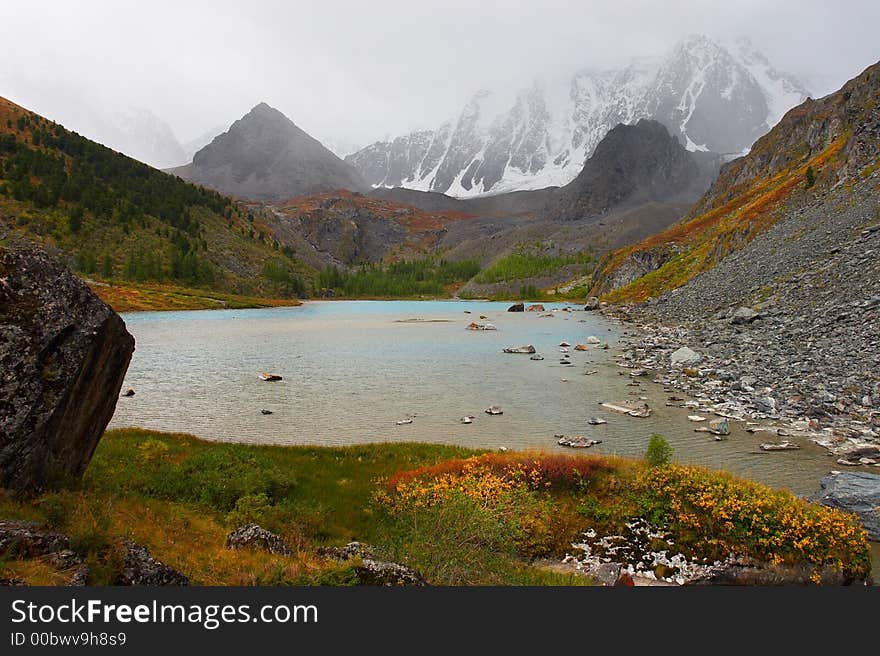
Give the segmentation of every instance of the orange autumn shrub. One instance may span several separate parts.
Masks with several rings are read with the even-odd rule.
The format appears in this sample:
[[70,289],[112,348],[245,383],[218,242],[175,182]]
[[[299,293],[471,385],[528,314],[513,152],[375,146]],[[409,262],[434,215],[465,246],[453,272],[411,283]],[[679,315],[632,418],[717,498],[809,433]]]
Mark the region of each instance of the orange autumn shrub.
[[469,458],[449,459],[433,465],[396,473],[387,479],[386,484],[387,489],[395,489],[399,483],[404,483],[417,479],[426,479],[459,475],[473,471],[478,468],[506,479],[528,479],[534,486],[574,488],[589,480],[598,473],[613,470],[613,463],[609,458],[597,456],[577,456],[526,451],[511,453],[489,453]]

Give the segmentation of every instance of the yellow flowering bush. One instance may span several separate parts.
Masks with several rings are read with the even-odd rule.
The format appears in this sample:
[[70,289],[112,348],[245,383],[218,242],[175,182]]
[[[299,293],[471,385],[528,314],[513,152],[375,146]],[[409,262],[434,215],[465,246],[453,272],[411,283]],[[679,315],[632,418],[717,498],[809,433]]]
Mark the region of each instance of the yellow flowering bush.
[[[864,530],[854,516],[804,501],[787,492],[698,467],[673,465],[648,466],[642,462],[592,456],[583,457],[536,453],[511,453],[447,460],[424,468],[400,472],[386,480],[374,497],[377,507],[399,526],[398,554],[417,562],[445,582],[473,581],[478,563],[505,551],[509,556],[532,557],[561,553],[578,533],[588,528],[614,533],[638,516],[669,533],[677,549],[689,557],[712,560],[735,554],[778,565],[805,566],[813,581],[821,582],[830,571],[852,580],[866,578],[870,573],[870,555]],[[458,563],[450,570],[449,560]]]
[[737,553],[742,553],[775,564],[810,564],[829,567],[849,575],[864,575],[870,572],[870,556],[865,532],[853,515],[804,501],[785,491],[771,489],[759,484],[696,467],[671,465],[666,467],[645,469],[636,477],[635,490],[655,505],[650,509],[674,534],[691,536],[694,541],[709,541]]

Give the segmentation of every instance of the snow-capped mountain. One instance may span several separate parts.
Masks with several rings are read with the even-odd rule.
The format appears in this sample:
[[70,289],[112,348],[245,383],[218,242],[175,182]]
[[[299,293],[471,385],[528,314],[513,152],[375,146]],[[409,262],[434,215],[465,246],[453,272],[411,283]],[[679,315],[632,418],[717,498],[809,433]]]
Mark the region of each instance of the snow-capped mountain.
[[167,167],[185,161],[187,155],[169,125],[149,110],[141,108],[128,108],[115,112],[106,118],[100,126],[96,126],[96,133],[101,135],[99,139],[106,145],[127,155],[157,168]]
[[512,103],[497,112],[498,97],[482,89],[467,103],[458,117],[433,130],[418,131],[392,140],[375,143],[345,158],[374,186],[402,187],[466,197],[566,184],[578,175],[585,161],[608,131],[619,123],[631,124],[643,118],[654,119],[665,125],[690,150],[706,150],[721,153],[741,153],[778,121],[786,110],[803,101],[809,93],[794,77],[778,71],[744,39],[726,46],[698,34],[681,40],[665,57],[635,60],[614,70],[583,69],[560,86],[538,81],[518,93]]

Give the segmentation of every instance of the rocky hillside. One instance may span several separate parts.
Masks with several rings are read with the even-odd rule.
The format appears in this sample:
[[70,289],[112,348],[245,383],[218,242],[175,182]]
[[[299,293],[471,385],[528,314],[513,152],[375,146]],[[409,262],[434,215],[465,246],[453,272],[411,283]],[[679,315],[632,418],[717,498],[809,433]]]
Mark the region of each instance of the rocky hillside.
[[[781,436],[811,438],[831,450],[845,467],[880,464],[880,258],[880,70],[878,63],[826,98],[807,102],[789,112],[776,129],[757,142],[750,155],[727,165],[716,183],[686,220],[634,247],[617,252],[603,265],[596,288],[612,290],[604,298],[618,301],[650,299],[643,303],[619,308],[645,327],[648,335],[638,339],[630,354],[634,366],[668,370],[662,379],[710,402],[724,414],[784,421]],[[697,352],[686,371],[671,364],[671,352],[685,345]]]
[[504,101],[489,91],[480,91],[466,104],[459,116],[432,130],[421,130],[389,141],[377,142],[345,158],[371,185],[441,192],[459,197],[565,185],[579,174],[583,165],[607,132],[620,123],[631,124],[645,117],[660,121],[687,149],[729,153],[741,153],[779,120],[785,111],[803,101],[809,94],[795,78],[779,71],[746,41],[723,45],[703,36],[691,36],[678,43],[666,56],[653,60],[638,60],[615,70],[583,69],[559,87],[539,82],[518,93],[506,110],[496,114],[493,108]]
[[595,293],[604,293],[613,301],[644,300],[680,286],[700,273],[709,270],[730,253],[739,250],[778,222],[795,215],[811,204],[820,203],[830,191],[853,183],[877,170],[880,142],[880,65],[874,65],[833,94],[819,100],[809,100],[789,112],[772,131],[757,141],[749,154],[724,166],[714,184],[686,217],[668,229],[633,246],[613,253],[603,265],[596,279]]
[[363,192],[368,186],[359,173],[298,127],[285,116],[265,103],[261,103],[195,154],[191,164],[170,170],[170,172],[192,182],[206,186],[226,194],[254,200],[277,201],[302,195],[343,189]]
[[37,242],[71,266],[80,276],[129,283],[166,283],[245,294],[288,295],[299,291],[298,277],[305,269],[275,238],[272,225],[220,194],[182,181],[93,142],[0,97],[0,242],[20,237]]
[[318,270],[328,265],[344,268],[360,264],[428,257],[436,253],[438,244],[451,225],[476,218],[461,209],[452,209],[425,211],[411,205],[351,192],[339,191],[299,197],[280,203],[271,204],[262,211],[272,216],[272,225],[279,241],[293,248],[300,259]]

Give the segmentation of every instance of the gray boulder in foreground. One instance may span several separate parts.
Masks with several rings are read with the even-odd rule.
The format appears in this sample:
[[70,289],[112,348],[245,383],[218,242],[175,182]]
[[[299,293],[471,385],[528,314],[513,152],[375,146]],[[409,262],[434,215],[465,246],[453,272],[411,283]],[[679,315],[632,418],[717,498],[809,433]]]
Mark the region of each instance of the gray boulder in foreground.
[[702,356],[698,353],[688,347],[684,346],[673,352],[670,357],[670,361],[673,366],[696,364],[702,360]]
[[0,248],[0,487],[17,492],[35,491],[79,478],[91,458],[101,436],[114,411],[118,396],[134,347],[134,340],[120,317],[92,293],[88,286],[55,260],[33,247]]
[[732,316],[730,322],[735,325],[750,324],[761,316],[758,313],[747,307],[739,307]]
[[833,472],[827,476],[823,477],[820,482],[820,492],[815,499],[824,505],[857,514],[868,535],[869,539],[880,542],[880,475],[863,472]]
[[124,586],[189,586],[189,580],[185,575],[152,557],[147,547],[131,542],[125,542],[124,547],[124,555],[122,569],[114,584]]
[[358,585],[395,587],[402,586],[424,586],[428,585],[423,576],[417,571],[405,565],[378,559],[369,546],[356,542],[352,542],[343,547],[323,547],[318,549],[318,555],[328,558],[334,558],[340,563],[355,559],[361,562],[353,568],[356,575]]
[[274,554],[287,556],[291,555],[291,550],[281,537],[251,522],[234,530],[227,536],[226,543],[227,548],[234,549],[243,549],[248,548],[262,550]]

